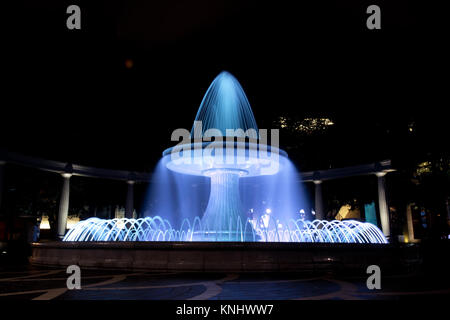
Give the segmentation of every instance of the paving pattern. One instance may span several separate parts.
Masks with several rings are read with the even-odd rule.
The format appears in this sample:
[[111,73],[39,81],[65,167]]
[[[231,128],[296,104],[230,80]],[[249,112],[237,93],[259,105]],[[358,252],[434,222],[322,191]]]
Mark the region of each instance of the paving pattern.
[[18,267],[0,267],[0,300],[18,299],[31,300],[156,300],[160,299],[169,300],[246,300],[250,299],[273,300],[304,300],[377,299],[408,299],[440,297],[450,297],[450,279],[437,277],[431,279],[422,275],[382,277],[382,290],[369,290],[366,286],[366,279],[359,277],[338,277],[332,274],[314,275],[286,274],[212,274],[135,272],[104,270],[81,270],[81,290],[67,290],[66,283],[68,275],[64,268],[46,268],[23,265]]

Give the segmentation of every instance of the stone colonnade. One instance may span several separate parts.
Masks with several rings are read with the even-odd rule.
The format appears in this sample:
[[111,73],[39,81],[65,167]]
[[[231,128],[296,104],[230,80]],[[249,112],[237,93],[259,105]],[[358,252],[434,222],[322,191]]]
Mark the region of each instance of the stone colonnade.
[[[388,205],[386,192],[386,188],[385,175],[390,171],[380,171],[374,173],[377,178],[378,204],[380,221],[381,223],[381,229],[383,233],[386,237],[390,237],[390,222]],[[320,220],[325,219],[325,215],[323,202],[322,187],[322,182],[324,181],[319,179],[317,174],[315,174],[314,180],[312,180],[315,186],[315,211],[316,219]]]
[[[62,186],[58,212],[57,231],[59,237],[62,238],[65,234],[70,201],[70,178],[75,175],[126,181],[127,189],[125,208],[125,218],[132,218],[134,209],[134,186],[137,181],[150,181],[150,175],[146,173],[133,173],[125,171],[111,170],[74,165],[53,161],[28,157],[12,153],[8,154],[0,150],[0,207],[1,209],[3,190],[5,165],[10,162],[16,164],[32,167],[42,170],[60,173],[62,177]],[[393,171],[390,159],[377,163],[344,168],[332,169],[316,172],[307,172],[303,174],[302,182],[313,182],[315,186],[315,210],[317,219],[325,219],[322,190],[323,181],[328,180],[353,176],[373,174],[377,177],[379,215],[381,224],[381,228],[386,237],[390,237],[390,230],[389,211],[387,202],[385,177],[386,173]]]

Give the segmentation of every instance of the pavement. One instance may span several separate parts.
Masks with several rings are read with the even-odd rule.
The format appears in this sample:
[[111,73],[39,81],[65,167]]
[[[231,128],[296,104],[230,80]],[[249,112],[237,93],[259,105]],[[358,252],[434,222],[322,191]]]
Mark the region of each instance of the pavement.
[[68,276],[65,268],[36,267],[26,263],[19,265],[0,265],[0,301],[13,299],[26,300],[389,300],[450,298],[450,277],[433,273],[381,276],[381,289],[369,290],[366,285],[366,278],[359,276],[340,276],[332,273],[316,274],[264,274],[217,274],[195,273],[160,273],[87,269],[81,271],[81,289],[68,290],[66,283]]

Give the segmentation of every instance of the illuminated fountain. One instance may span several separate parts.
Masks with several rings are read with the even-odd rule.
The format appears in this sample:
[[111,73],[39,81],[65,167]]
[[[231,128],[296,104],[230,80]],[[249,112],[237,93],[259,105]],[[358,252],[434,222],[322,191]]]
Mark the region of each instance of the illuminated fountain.
[[[181,183],[193,177],[200,179],[209,179],[209,196],[205,210],[185,206],[192,202],[193,195],[189,193],[177,198],[173,189],[159,190],[156,199],[165,198],[166,205],[160,207],[155,216],[137,219],[112,219],[108,220],[92,218],[80,222],[66,234],[63,241],[172,241],[305,242],[366,243],[388,243],[379,228],[371,224],[355,221],[306,221],[295,215],[302,206],[297,202],[304,199],[298,188],[298,174],[284,151],[278,148],[278,136],[271,131],[270,146],[266,130],[258,130],[252,110],[243,89],[235,78],[227,72],[222,72],[214,80],[207,91],[200,106],[191,132],[175,131],[172,137],[183,138],[179,144],[164,151],[159,167],[160,180],[165,182],[169,180],[169,175]],[[274,210],[268,208],[253,217],[253,208],[249,209],[251,215],[243,209],[243,203],[256,199],[254,203],[258,203],[263,197]],[[172,214],[174,201],[186,212],[195,212],[192,216],[173,218]],[[265,193],[254,191],[253,186],[245,187],[245,179],[264,186]],[[245,200],[241,198],[240,182],[248,191]]]

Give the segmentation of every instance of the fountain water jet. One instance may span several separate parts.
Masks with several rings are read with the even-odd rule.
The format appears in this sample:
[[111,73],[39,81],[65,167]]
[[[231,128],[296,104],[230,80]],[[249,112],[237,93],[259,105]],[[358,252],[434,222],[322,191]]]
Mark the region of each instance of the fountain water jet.
[[[208,89],[202,101],[191,132],[191,138],[195,142],[186,144],[165,150],[163,155],[169,158],[166,165],[168,169],[178,173],[192,175],[205,176],[210,178],[210,193],[207,207],[201,220],[202,226],[207,232],[202,234],[198,239],[216,241],[254,241],[254,230],[250,227],[244,228],[248,218],[241,208],[239,185],[240,178],[277,174],[280,169],[280,156],[285,157],[286,153],[274,147],[259,142],[260,135],[253,113],[247,98],[239,82],[229,72],[222,72],[214,80]],[[213,137],[216,139],[211,142],[198,142],[202,137],[208,140]]]
[[[170,214],[169,210],[161,210],[158,216],[138,219],[120,219],[104,220],[93,218],[80,222],[66,234],[64,241],[256,241],[279,242],[335,242],[358,243],[387,243],[386,239],[377,227],[368,223],[353,221],[304,221],[295,218],[295,213],[301,208],[295,204],[302,196],[293,181],[298,181],[297,173],[283,150],[263,142],[247,98],[238,81],[230,73],[222,72],[214,80],[208,89],[198,111],[190,136],[192,141],[180,144],[164,151],[160,168],[166,177],[170,171],[178,181],[185,181],[191,177],[208,178],[210,186],[209,198],[204,212],[195,212],[196,216],[170,222],[167,218]],[[262,196],[262,192],[255,192],[255,185],[266,185],[274,199],[265,198],[264,203],[273,208],[263,209],[275,214],[260,214],[256,217],[248,217],[242,207],[240,184],[243,179],[263,179],[249,186],[242,185],[256,199]],[[177,202],[183,212],[184,202],[190,202],[192,195],[186,195]],[[166,196],[172,197],[174,190],[169,190]],[[252,207],[259,203],[250,201]],[[182,224],[173,228],[173,223]],[[248,199],[242,199],[248,206]]]

